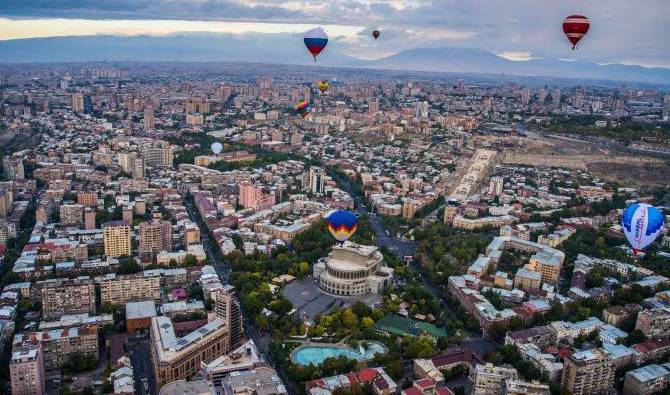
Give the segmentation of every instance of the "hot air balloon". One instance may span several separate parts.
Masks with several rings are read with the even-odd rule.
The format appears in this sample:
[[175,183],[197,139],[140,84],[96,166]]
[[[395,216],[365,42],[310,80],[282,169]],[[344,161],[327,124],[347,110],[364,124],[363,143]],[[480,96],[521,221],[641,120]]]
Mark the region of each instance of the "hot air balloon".
[[373,36],[375,40],[379,38],[380,34],[380,31],[378,30],[373,30],[372,32],[372,36]]
[[308,100],[304,100],[299,102],[293,108],[304,118],[311,112],[312,108],[310,103]]
[[587,33],[590,27],[590,21],[585,16],[579,15],[570,15],[563,21],[562,25],[564,33],[572,44],[572,49],[575,50],[577,44]]
[[635,203],[630,206],[624,211],[621,223],[626,237],[633,249],[635,255],[642,250],[656,239],[662,231],[664,226],[664,218],[662,214],[656,207],[643,203]]
[[329,86],[328,82],[326,81],[319,81],[317,85],[317,88],[323,93],[324,93],[328,90]]
[[219,142],[215,142],[211,144],[211,149],[214,154],[220,154],[223,148],[222,144]]
[[328,42],[328,38],[325,31],[320,27],[309,30],[305,33],[304,38],[304,43],[307,48],[314,58],[314,62],[316,62],[316,56],[320,54],[326,46]]
[[351,211],[343,210],[337,210],[330,214],[327,220],[327,226],[329,231],[335,239],[342,243],[349,239],[356,231],[358,219]]

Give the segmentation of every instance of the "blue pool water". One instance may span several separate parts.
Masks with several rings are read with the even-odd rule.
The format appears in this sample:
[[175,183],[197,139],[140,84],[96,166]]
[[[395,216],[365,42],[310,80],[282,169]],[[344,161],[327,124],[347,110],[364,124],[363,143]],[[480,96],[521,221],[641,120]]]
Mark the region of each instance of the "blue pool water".
[[344,348],[321,346],[305,346],[296,350],[293,355],[293,361],[298,364],[303,366],[311,364],[317,365],[322,363],[326,358],[344,356],[350,359],[363,360],[368,360],[373,358],[376,353],[385,353],[386,351],[383,345],[376,343],[367,343],[367,348],[363,352],[354,350],[348,347]]

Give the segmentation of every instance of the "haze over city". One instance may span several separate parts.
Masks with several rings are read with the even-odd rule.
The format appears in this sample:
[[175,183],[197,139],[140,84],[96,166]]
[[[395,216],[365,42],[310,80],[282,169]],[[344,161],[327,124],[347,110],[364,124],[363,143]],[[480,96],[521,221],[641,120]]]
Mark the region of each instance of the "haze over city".
[[670,3],[664,0],[620,1],[367,0],[297,1],[170,0],[4,0],[0,14],[0,394],[313,395],[523,395],[670,394],[670,104]]

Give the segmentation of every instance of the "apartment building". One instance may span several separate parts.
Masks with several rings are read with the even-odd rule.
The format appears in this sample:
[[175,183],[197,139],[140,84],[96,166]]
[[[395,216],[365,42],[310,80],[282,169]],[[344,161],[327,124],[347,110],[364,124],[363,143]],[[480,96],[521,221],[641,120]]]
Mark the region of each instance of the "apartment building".
[[275,197],[273,192],[267,193],[263,190],[263,187],[254,185],[248,182],[242,182],[239,187],[239,203],[245,208],[249,208],[260,211],[270,208],[275,204]]
[[138,301],[152,300],[160,302],[160,285],[161,279],[160,275],[155,275],[145,272],[128,275],[121,275],[109,274],[95,279],[100,284],[101,298],[101,304],[109,303],[115,305],[124,305],[129,302]]
[[670,308],[662,307],[655,308],[644,310],[638,314],[635,328],[641,331],[649,338],[665,338],[670,337]]
[[607,390],[613,385],[615,373],[615,363],[603,349],[590,349],[576,352],[564,359],[564,368],[561,382],[562,388],[574,395],[585,395],[598,394]]
[[42,313],[43,319],[48,320],[57,319],[66,314],[82,314],[86,313],[94,315],[96,311],[95,286],[93,281],[87,277],[82,277],[74,279],[59,279],[46,281],[41,290]]
[[123,221],[113,221],[103,224],[103,231],[104,251],[106,256],[114,258],[131,255],[131,228],[129,224]]
[[77,203],[81,205],[88,206],[97,206],[98,196],[97,192],[79,192],[77,195]]
[[72,354],[76,353],[97,358],[99,357],[98,329],[97,325],[83,325],[85,326],[73,327],[65,329],[58,329],[15,334],[13,345],[15,347],[21,347],[31,345],[41,345],[44,355],[44,366],[46,370],[58,368],[62,366]]
[[511,367],[494,366],[493,364],[489,363],[482,365],[476,365],[473,376],[474,386],[473,391],[473,395],[505,395],[506,389],[506,381],[509,379],[518,379],[519,377],[517,370]]
[[144,262],[154,262],[158,254],[162,252],[170,252],[172,249],[172,226],[170,222],[159,220],[151,220],[153,221],[141,223],[138,227],[139,239],[139,253],[140,259]]
[[222,289],[212,292],[211,296],[215,303],[215,310],[217,317],[223,320],[228,330],[228,334],[229,338],[228,343],[231,349],[237,348],[242,343],[243,337],[243,320],[240,305],[235,295],[235,290],[233,286],[229,285],[224,285]]
[[9,367],[10,371],[11,386],[13,395],[41,395],[45,393],[45,389],[44,385],[45,379],[43,353],[40,343],[35,345],[29,345],[25,347],[15,347],[12,351]]
[[220,356],[228,353],[230,349],[228,331],[227,327],[222,319],[218,318],[210,322],[196,330],[182,337],[177,337],[171,319],[164,316],[152,317],[150,336],[151,356],[157,388],[161,388],[168,383],[179,380],[186,380],[191,379],[200,373],[202,363],[208,363]]
[[60,223],[64,225],[69,225],[78,226],[83,224],[83,218],[84,206],[80,204],[62,204],[59,209],[60,219]]
[[649,395],[661,393],[670,386],[670,363],[652,364],[626,372],[623,391],[623,395]]

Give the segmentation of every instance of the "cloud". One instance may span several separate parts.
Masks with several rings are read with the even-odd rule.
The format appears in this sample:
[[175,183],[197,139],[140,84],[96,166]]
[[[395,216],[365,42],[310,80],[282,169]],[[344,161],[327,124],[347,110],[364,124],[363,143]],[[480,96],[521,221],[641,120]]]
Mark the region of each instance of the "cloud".
[[496,53],[497,55],[509,60],[516,61],[526,61],[530,60],[535,59],[530,52],[521,52],[507,51],[504,51]]
[[266,20],[275,19],[286,20],[304,16],[302,12],[277,6],[258,4],[249,5],[244,2],[228,0],[79,0],[3,0],[0,15],[11,17],[28,18],[49,18],[53,17],[87,19],[159,19],[196,20]]
[[[173,20],[266,22],[277,24],[293,23],[342,25],[378,27],[382,30],[384,40],[373,45],[366,39],[357,43],[347,34],[342,44],[354,53],[367,53],[369,58],[404,49],[431,46],[456,46],[482,48],[497,53],[532,53],[534,57],[575,59],[599,62],[620,62],[670,66],[670,25],[666,22],[670,11],[670,0],[563,0],[559,1],[539,0],[336,0],[106,0],[1,0],[0,14],[12,18],[48,18]],[[584,14],[592,20],[591,30],[577,51],[572,51],[561,30],[561,22],[566,16],[575,13]]]

